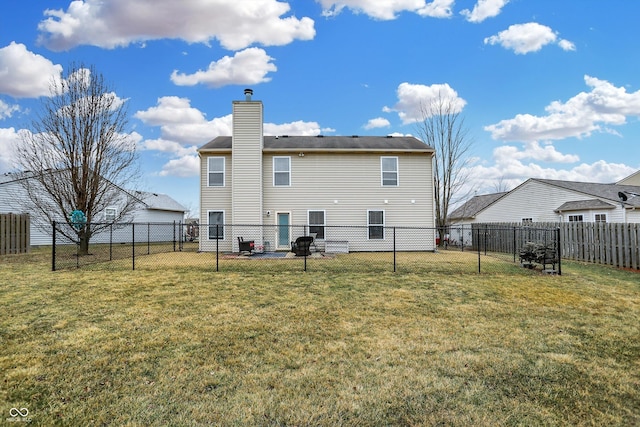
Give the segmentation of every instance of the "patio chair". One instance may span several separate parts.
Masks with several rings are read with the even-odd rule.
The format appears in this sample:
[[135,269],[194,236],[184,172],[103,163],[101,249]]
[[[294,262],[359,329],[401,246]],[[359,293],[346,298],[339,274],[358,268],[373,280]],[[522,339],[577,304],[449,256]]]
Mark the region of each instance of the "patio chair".
[[255,245],[253,240],[244,240],[242,236],[238,236],[239,248],[239,252],[242,253],[248,252],[250,256],[251,255],[254,249]]
[[295,253],[296,256],[311,256],[310,246],[313,242],[313,237],[309,236],[301,236],[296,239],[295,242],[291,242],[291,252]]

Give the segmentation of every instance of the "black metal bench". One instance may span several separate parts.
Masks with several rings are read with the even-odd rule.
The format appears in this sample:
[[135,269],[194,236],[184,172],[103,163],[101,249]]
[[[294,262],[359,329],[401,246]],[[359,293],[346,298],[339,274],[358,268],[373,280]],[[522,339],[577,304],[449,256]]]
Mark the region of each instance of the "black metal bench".
[[313,236],[301,236],[296,239],[295,242],[291,242],[291,252],[295,253],[296,256],[310,256],[311,252],[310,247],[314,240]]
[[248,252],[250,256],[251,255],[254,249],[255,245],[253,240],[244,240],[243,237],[238,236],[239,247],[239,251],[240,253],[244,253]]

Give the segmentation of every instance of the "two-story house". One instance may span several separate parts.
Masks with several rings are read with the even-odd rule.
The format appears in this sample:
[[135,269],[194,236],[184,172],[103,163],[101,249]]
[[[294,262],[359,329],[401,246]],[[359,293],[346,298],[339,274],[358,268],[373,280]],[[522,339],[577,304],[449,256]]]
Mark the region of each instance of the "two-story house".
[[[238,251],[237,237],[254,240],[272,250],[288,250],[293,239],[292,226],[301,225],[315,232],[317,241],[345,238],[330,226],[362,226],[362,232],[351,234],[349,245],[351,251],[381,250],[380,241],[389,242],[392,236],[384,231],[390,226],[434,228],[434,204],[432,168],[433,148],[413,137],[369,136],[265,136],[263,130],[263,103],[252,99],[252,90],[246,89],[246,100],[232,102],[232,136],[220,136],[199,148],[201,175],[200,193],[201,227],[200,250]],[[240,225],[268,226],[249,229]],[[432,240],[426,249],[434,249]]]

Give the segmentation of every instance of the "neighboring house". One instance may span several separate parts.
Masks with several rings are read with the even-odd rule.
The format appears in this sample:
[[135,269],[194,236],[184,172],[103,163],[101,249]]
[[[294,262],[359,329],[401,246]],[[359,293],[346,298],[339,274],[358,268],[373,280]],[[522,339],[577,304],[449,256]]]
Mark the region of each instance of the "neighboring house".
[[[31,217],[31,231],[30,241],[32,246],[47,245],[52,245],[52,231],[47,219],[39,216],[33,212],[26,212],[24,200],[27,196],[25,189],[19,181],[23,179],[30,179],[27,174],[24,178],[22,174],[6,173],[0,176],[0,213],[29,213]],[[183,221],[186,209],[170,197],[164,194],[136,191],[129,191],[118,189],[126,197],[133,197],[136,202],[136,209],[126,218],[126,222],[145,223],[169,223]],[[118,204],[104,208],[106,209],[94,218],[94,222],[111,222],[119,217]],[[100,242],[100,236],[96,235],[92,242]],[[60,223],[64,222],[65,218],[60,218]]]
[[[350,250],[380,250],[380,242],[390,243],[392,235],[384,232],[384,227],[397,226],[434,227],[434,206],[432,164],[434,149],[412,137],[330,136],[263,136],[263,102],[251,100],[252,90],[246,90],[246,100],[232,102],[233,121],[232,136],[220,136],[199,148],[201,171],[200,197],[201,225],[209,225],[200,232],[200,250],[215,250],[217,244],[221,250],[238,251],[238,236],[268,245],[272,250],[290,250],[290,243],[296,236],[291,235],[290,225],[302,225],[315,232],[319,244],[326,240],[347,240],[347,236],[329,226],[364,226],[359,236],[348,236]],[[268,225],[273,227],[255,227],[249,232],[239,227],[215,228],[223,224]],[[424,249],[433,249],[434,238],[425,245]]]
[[507,193],[498,193],[474,197],[449,215],[449,222],[452,226],[475,223],[513,222],[520,223],[551,222],[595,222],[640,223],[640,186],[624,184],[639,179],[640,175],[635,174],[615,184],[606,184],[540,179],[530,179]]
[[616,184],[623,185],[625,185],[640,186],[640,170],[633,174],[617,182]]

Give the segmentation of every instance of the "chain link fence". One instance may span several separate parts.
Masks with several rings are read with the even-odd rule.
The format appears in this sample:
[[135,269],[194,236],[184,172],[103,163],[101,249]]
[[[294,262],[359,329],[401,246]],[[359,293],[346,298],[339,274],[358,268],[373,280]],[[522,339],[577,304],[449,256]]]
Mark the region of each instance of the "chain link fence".
[[53,224],[52,270],[76,268],[118,269],[196,268],[224,272],[366,272],[373,273],[392,272],[423,273],[454,270],[463,273],[492,273],[513,271],[524,266],[534,271],[561,273],[558,233],[553,229],[536,229],[529,227],[450,227],[443,229],[416,227],[394,227],[378,225],[356,226],[263,225],[155,223],[93,224],[78,228],[65,224]]

